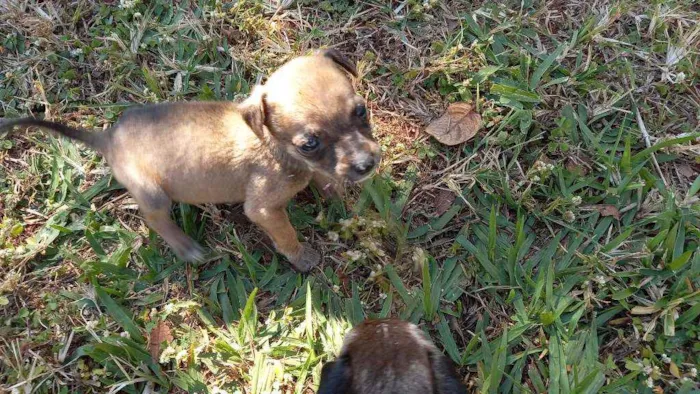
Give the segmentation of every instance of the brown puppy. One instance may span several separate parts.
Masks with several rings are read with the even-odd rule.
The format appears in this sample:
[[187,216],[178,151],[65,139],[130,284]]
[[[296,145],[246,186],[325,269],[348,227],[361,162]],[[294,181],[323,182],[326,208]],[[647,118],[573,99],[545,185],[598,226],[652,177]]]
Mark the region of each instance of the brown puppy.
[[416,325],[396,319],[368,320],[357,326],[347,335],[339,357],[323,366],[318,394],[443,394],[466,393],[466,388],[457,376],[451,361],[440,352],[424,335]]
[[149,226],[163,237],[179,257],[185,260],[200,260],[203,256],[202,248],[170,220],[171,202],[200,203],[244,203],[245,214],[269,235],[278,251],[288,258],[297,271],[307,272],[320,261],[320,254],[306,244],[300,243],[286,213],[287,202],[313,179],[324,186],[332,182],[352,181],[358,182],[370,176],[380,159],[380,148],[372,136],[364,100],[358,96],[344,71],[357,75],[354,65],[333,49],[297,58],[275,71],[263,86],[256,86],[249,98],[239,104],[228,102],[182,102],[152,105],[127,110],[116,124],[106,132],[90,133],[56,123],[27,118],[1,123],[0,128],[18,125],[43,127],[83,142],[101,152],[109,164],[116,179],[131,192]]

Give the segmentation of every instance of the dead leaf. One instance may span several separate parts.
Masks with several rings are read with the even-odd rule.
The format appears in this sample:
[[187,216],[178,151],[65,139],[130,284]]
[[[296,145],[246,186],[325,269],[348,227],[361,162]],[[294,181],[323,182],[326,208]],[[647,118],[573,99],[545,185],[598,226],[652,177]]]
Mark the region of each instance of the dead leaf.
[[651,314],[655,313],[659,311],[659,309],[653,306],[635,306],[630,311],[632,315],[644,315]]
[[173,340],[170,328],[167,322],[160,321],[153,329],[150,333],[148,346],[149,352],[154,360],[157,362],[160,356],[160,346],[162,342],[169,342]]
[[620,220],[620,214],[619,210],[613,205],[606,204],[602,205],[598,205],[594,206],[594,210],[595,209],[603,216],[613,216],[616,220]]
[[472,104],[460,102],[451,104],[443,115],[429,124],[425,132],[435,137],[440,142],[447,145],[456,145],[467,141],[473,137],[481,127],[482,123],[481,117],[478,113],[474,112],[474,107]]
[[572,173],[581,176],[585,176],[589,173],[588,167],[580,163],[578,163],[572,159],[568,159],[565,165],[566,169]]
[[624,325],[628,324],[631,319],[632,318],[626,317],[623,317],[619,318],[610,320],[608,324],[613,326]]
[[677,378],[679,378],[681,377],[678,366],[672,361],[671,362],[669,366],[669,370],[672,375]]
[[682,163],[677,167],[678,171],[679,174],[687,178],[692,178],[698,175],[698,171],[694,170],[690,165],[686,163]]
[[449,209],[450,209],[455,199],[454,193],[448,190],[440,190],[437,194],[435,198],[435,210],[436,216],[441,216]]

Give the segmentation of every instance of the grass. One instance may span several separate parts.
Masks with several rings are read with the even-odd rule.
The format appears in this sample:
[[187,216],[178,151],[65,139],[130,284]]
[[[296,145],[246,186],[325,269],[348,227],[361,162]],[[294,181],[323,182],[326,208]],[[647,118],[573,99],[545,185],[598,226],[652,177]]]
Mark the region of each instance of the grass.
[[[363,1],[229,2],[118,1],[95,2],[0,2],[0,118],[33,114],[97,129],[112,123],[125,108],[138,103],[199,99],[236,100],[245,96],[256,81],[288,59],[320,46],[334,46],[358,60],[358,90],[370,100],[376,132],[385,150],[381,173],[341,201],[323,201],[313,189],[302,193],[289,205],[292,223],[324,256],[321,267],[308,275],[295,274],[236,206],[175,206],[174,216],[187,232],[222,255],[197,266],[180,262],[140,220],[134,203],[126,191],[113,182],[103,160],[91,150],[37,131],[0,136],[0,390],[11,392],[148,392],[273,393],[314,392],[322,363],[336,355],[346,330],[366,317],[395,316],[417,323],[457,364],[471,391],[489,393],[691,392],[698,389],[700,288],[700,127],[700,9],[694,0],[589,2],[577,0],[478,2]],[[443,147],[421,131],[453,101],[475,101],[486,126],[472,141],[457,147]]]

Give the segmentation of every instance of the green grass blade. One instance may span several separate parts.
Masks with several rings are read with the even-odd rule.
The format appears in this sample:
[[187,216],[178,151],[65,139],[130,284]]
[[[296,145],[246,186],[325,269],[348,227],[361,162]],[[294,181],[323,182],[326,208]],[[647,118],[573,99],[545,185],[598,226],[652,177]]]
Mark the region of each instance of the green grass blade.
[[681,269],[687,264],[691,257],[694,251],[690,250],[675,258],[668,266],[668,268],[674,271],[677,271]]
[[394,288],[399,294],[399,295],[408,306],[414,299],[409,295],[407,290],[396,272],[396,271],[392,265],[388,265],[385,267],[385,271],[391,283]]
[[688,191],[687,196],[686,194],[686,199],[689,199],[697,194],[700,189],[700,174],[695,180]]
[[563,52],[567,48],[567,43],[561,43],[538,67],[533,74],[529,86],[532,91],[539,86],[540,82],[545,74],[556,60]]
[[434,317],[435,309],[435,303],[437,300],[432,300],[432,286],[430,273],[429,268],[429,261],[427,261],[423,264],[422,271],[423,302],[425,316],[428,321],[432,321]]
[[451,332],[448,324],[444,316],[440,316],[440,321],[437,328],[440,336],[441,342],[445,348],[445,350],[452,360],[456,363],[460,363],[461,359],[460,354],[453,336]]
[[311,285],[310,281],[307,281],[306,292],[305,315],[305,322],[304,322],[307,340],[313,341],[314,335],[313,305],[312,296]]
[[496,240],[497,234],[496,209],[494,205],[491,208],[489,220],[488,250],[488,257],[491,262],[495,262],[496,258]]
[[384,301],[381,312],[380,312],[378,317],[381,318],[388,318],[390,315],[392,306],[393,298],[393,293],[389,292],[387,295],[386,299]]
[[139,328],[124,308],[117,304],[101,286],[95,284],[96,295],[105,307],[108,313],[129,335],[131,339],[139,343],[144,343],[144,339]]
[[700,137],[700,133],[696,132],[680,137],[669,139],[656,144],[639,152],[632,157],[631,161],[635,162],[646,159],[649,155],[664,148],[670,147],[676,145],[682,144],[687,142],[692,141]]

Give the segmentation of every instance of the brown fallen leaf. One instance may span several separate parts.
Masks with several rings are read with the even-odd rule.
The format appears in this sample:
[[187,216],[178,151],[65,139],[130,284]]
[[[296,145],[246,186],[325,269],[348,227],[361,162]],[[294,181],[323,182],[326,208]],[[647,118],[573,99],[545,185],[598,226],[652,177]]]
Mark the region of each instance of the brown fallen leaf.
[[619,318],[610,320],[608,324],[614,326],[626,324],[628,324],[631,319],[632,318],[626,317],[623,317]]
[[450,104],[445,113],[440,117],[432,121],[426,129],[426,132],[434,137],[440,142],[447,145],[456,145],[467,141],[473,137],[481,127],[482,123],[481,116],[475,112],[472,104],[462,102]]
[[588,167],[571,159],[568,159],[565,165],[566,169],[571,172],[580,176],[585,176],[589,173]]
[[677,365],[672,361],[671,362],[669,366],[669,372],[675,377],[680,379],[681,377],[679,369]]
[[149,352],[154,360],[158,362],[160,355],[160,346],[162,342],[169,342],[173,340],[170,328],[167,322],[160,321],[153,329],[150,333],[148,346]]
[[699,172],[694,169],[690,165],[686,163],[682,163],[677,167],[678,171],[679,174],[687,178],[693,178],[697,176]]
[[636,306],[631,309],[630,313],[633,315],[644,315],[653,314],[659,311],[660,310],[656,307],[652,306]]
[[620,220],[621,216],[619,211],[614,205],[604,204],[602,205],[598,205],[594,206],[594,210],[595,209],[603,216],[613,216],[616,220]]
[[442,216],[452,205],[455,199],[455,194],[448,190],[440,190],[437,194],[435,198],[435,212],[436,216]]

